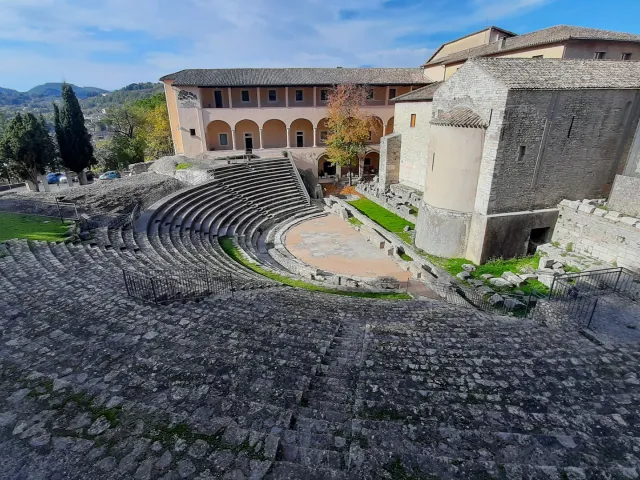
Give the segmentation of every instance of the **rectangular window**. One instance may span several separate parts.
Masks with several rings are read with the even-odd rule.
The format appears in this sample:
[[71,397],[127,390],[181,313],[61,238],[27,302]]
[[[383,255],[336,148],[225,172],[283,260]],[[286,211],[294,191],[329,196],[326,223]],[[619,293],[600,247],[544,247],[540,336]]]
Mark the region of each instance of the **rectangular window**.
[[241,101],[244,102],[249,102],[250,100],[249,91],[247,90],[242,90],[241,93]]
[[228,135],[225,133],[220,133],[219,136],[220,144],[221,146],[225,146],[228,145]]
[[631,59],[631,53],[622,53],[621,56],[621,60],[626,61]]
[[320,134],[320,142],[322,143],[326,143],[328,136],[328,131],[321,131]]
[[531,57],[534,59],[542,59],[545,57],[542,55],[536,55]]
[[526,146],[520,146],[519,149],[518,162],[522,161],[525,155],[526,151]]
[[570,124],[567,135],[567,138],[571,138],[570,137],[572,130],[574,122],[575,116],[572,116]]
[[328,101],[328,90],[324,89],[323,88],[320,92],[320,100],[323,101]]
[[373,89],[369,89],[367,92],[367,99],[372,100],[374,99],[374,93]]
[[370,142],[372,139],[372,132],[373,131],[369,130],[368,139]]
[[195,136],[196,134],[196,130],[194,129],[190,129],[190,134],[191,136]]
[[606,54],[606,52],[601,51],[599,52],[595,52],[594,57],[594,59],[604,59]]
[[410,127],[413,128],[415,127],[416,123],[416,114],[411,114]]
[[268,93],[268,98],[269,102],[276,102],[277,98],[276,90],[269,90]]
[[392,99],[396,97],[397,92],[396,88],[390,88],[389,91],[389,99]]
[[296,90],[295,93],[295,100],[298,102],[302,102],[303,100],[303,90]]

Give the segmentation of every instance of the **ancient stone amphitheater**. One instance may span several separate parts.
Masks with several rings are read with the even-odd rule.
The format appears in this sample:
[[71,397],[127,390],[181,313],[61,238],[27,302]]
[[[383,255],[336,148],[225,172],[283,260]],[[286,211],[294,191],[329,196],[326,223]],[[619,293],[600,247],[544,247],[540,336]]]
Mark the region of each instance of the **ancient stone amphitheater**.
[[[322,213],[309,203],[288,160],[274,160],[219,168],[211,182],[173,194],[142,214],[135,228],[97,230],[91,241],[55,245],[9,241],[0,264],[0,477],[10,479],[122,478],[331,479],[539,478],[543,479],[638,478],[640,458],[640,386],[638,345],[597,345],[574,331],[554,330],[526,320],[495,316],[438,301],[389,301],[343,297],[281,286],[239,265],[221,250],[217,237],[231,234],[248,257],[275,271],[284,268],[264,248],[290,223]],[[139,272],[176,271],[188,266],[230,273],[238,283],[233,296],[157,305],[127,296],[122,271],[134,269]]]

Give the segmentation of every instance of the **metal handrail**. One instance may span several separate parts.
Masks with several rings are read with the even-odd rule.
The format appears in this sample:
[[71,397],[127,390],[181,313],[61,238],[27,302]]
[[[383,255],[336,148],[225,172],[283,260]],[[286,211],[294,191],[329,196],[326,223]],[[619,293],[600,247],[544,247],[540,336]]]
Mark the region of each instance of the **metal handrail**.
[[306,199],[308,205],[312,204],[311,203],[311,199],[306,187],[296,166],[292,159],[288,155],[287,159],[288,158],[290,162],[296,177]]

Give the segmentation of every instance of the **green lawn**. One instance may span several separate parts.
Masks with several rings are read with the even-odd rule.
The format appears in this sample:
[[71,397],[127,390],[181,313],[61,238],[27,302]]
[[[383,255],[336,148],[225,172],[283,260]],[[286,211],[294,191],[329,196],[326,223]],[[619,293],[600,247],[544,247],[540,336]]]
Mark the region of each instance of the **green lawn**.
[[363,222],[354,217],[349,217],[348,222],[355,226],[359,226],[363,225]]
[[362,292],[356,292],[333,289],[320,286],[284,276],[263,268],[255,263],[250,261],[243,256],[234,244],[232,237],[222,237],[218,241],[226,254],[239,263],[259,274],[289,286],[315,291],[346,296],[368,298],[391,299],[412,299],[407,293]]
[[0,212],[0,242],[16,238],[25,238],[29,240],[48,241],[54,242],[63,240],[67,235],[69,224],[62,224],[59,218]]
[[363,214],[387,230],[397,234],[406,242],[411,244],[409,232],[403,232],[405,226],[409,226],[411,230],[415,230],[415,225],[392,212],[380,206],[374,202],[366,198],[360,198],[360,199],[348,202]]
[[[482,280],[481,275],[486,274],[490,274],[496,277],[500,277],[504,272],[509,271],[518,274],[522,273],[522,268],[530,267],[534,270],[537,269],[541,255],[536,253],[535,255],[516,258],[507,260],[499,259],[492,260],[482,265],[476,266],[475,272],[470,272],[472,279]],[[433,263],[444,269],[449,273],[454,276],[463,271],[462,264],[473,264],[473,262],[463,258],[444,258],[433,256],[421,251],[419,252]],[[520,287],[503,289],[490,285],[495,290],[501,291],[520,290],[527,294],[533,289],[546,295],[549,291],[547,287],[537,280],[530,280]],[[578,270],[571,267],[566,267],[572,270]]]

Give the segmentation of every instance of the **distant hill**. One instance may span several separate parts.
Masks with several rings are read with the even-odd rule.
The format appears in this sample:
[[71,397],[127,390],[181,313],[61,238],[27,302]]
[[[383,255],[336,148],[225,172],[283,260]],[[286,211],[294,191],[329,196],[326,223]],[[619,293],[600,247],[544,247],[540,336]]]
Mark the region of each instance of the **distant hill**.
[[[106,90],[94,87],[79,87],[72,84],[72,87],[78,98],[85,114],[99,114],[102,110],[129,102],[133,102],[139,99],[148,97],[163,90],[162,83],[143,82],[130,84],[120,89],[110,92]],[[20,92],[16,90],[0,87],[0,109],[11,115],[18,111],[26,111],[36,114],[43,114],[49,122],[53,111],[52,103],[60,99],[62,83],[46,83],[32,88],[26,92]]]
[[[60,97],[63,83],[45,83],[45,84],[34,87],[25,93],[35,96]],[[100,95],[104,93],[108,93],[108,91],[106,90],[94,87],[81,87],[71,84],[71,86],[79,99]]]

